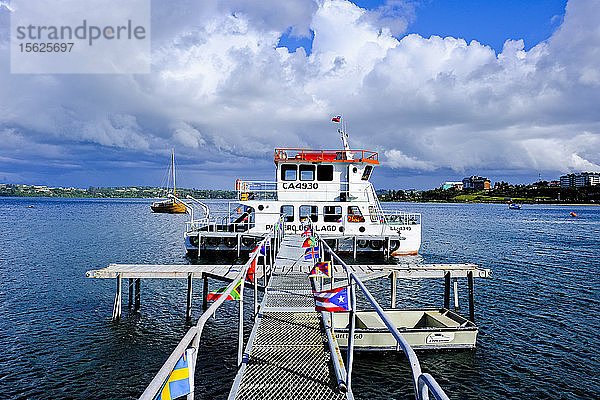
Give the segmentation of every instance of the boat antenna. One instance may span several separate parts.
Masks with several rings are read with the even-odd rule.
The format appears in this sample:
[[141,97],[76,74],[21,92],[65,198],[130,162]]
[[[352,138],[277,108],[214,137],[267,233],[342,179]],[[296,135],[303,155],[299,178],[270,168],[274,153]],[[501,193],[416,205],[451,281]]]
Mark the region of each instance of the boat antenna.
[[351,159],[353,155],[350,152],[350,148],[348,142],[348,135],[346,131],[346,126],[344,121],[342,117],[340,117],[341,127],[343,128],[338,128],[338,132],[340,133],[345,153],[345,159]]

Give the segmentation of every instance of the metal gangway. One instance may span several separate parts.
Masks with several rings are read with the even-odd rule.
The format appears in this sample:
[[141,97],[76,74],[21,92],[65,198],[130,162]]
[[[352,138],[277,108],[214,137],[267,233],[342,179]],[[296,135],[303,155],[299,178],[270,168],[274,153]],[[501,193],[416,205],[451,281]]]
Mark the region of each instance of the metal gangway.
[[[374,308],[406,356],[411,369],[415,400],[428,400],[430,395],[439,400],[449,399],[432,375],[422,372],[419,361],[414,351],[402,336],[364,284],[362,275],[354,268],[349,266],[316,234],[322,260],[329,258],[331,265],[331,277],[309,280],[308,276],[314,262],[304,260],[303,237],[296,234],[284,235],[285,223],[282,216],[271,232],[267,234],[219,298],[201,316],[196,324],[190,328],[142,394],[140,399],[151,400],[157,396],[181,356],[188,349],[193,349],[191,364],[196,365],[200,340],[205,323],[225,301],[240,282],[239,288],[238,371],[229,395],[229,400],[265,398],[326,399],[353,399],[351,382],[354,357],[354,341],[356,301],[356,293],[358,288]],[[350,297],[350,328],[348,346],[345,361],[336,340],[330,312],[316,312],[312,290],[321,290],[328,286],[333,287],[348,286]],[[247,274],[253,264],[258,270],[261,266],[264,294],[260,307],[257,301],[258,279],[253,279],[254,307],[254,318],[255,322],[245,347],[243,338],[244,302],[244,288]],[[257,265],[263,245],[267,248],[267,255],[263,256],[261,265]],[[193,392],[186,396],[188,400],[195,399]],[[343,272],[336,268],[336,264],[343,268]]]

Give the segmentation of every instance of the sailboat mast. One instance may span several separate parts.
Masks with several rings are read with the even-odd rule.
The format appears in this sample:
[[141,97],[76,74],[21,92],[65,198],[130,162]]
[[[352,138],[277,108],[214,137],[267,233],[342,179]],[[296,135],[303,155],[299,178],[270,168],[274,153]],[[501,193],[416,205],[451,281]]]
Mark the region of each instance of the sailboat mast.
[[174,153],[174,149],[172,149],[172,165],[173,183],[173,194],[175,197],[175,164]]

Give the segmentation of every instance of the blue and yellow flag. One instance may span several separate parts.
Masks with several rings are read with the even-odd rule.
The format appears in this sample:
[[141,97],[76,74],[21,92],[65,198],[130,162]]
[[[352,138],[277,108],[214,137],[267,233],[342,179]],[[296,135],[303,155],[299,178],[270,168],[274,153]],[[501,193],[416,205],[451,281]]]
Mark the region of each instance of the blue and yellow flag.
[[193,358],[193,349],[187,349],[180,358],[163,386],[161,390],[155,398],[155,400],[173,400],[182,396],[185,396],[193,391],[194,367],[192,362]]

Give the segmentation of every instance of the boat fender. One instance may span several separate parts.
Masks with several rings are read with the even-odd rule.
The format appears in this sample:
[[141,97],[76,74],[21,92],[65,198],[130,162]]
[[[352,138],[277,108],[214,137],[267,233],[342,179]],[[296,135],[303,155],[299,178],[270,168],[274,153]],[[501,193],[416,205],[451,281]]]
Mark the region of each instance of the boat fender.
[[215,247],[219,245],[221,241],[222,240],[218,237],[207,237],[206,239],[206,243],[208,246]]
[[577,214],[573,212],[571,212],[570,215],[572,217],[577,217]]
[[369,245],[373,250],[377,250],[381,249],[383,242],[380,240],[371,240],[369,244]]
[[254,245],[255,245],[256,241],[253,237],[243,237],[242,240],[242,244],[245,246],[250,247]]
[[368,243],[368,241],[363,239],[361,239],[357,241],[357,246],[361,248],[363,248],[367,247]]

